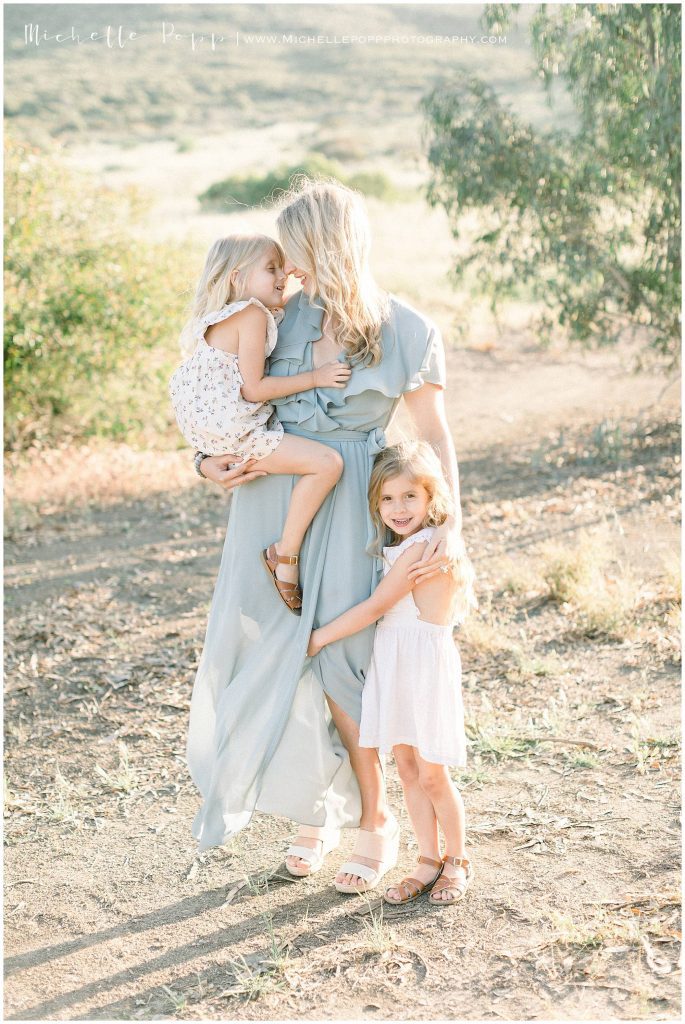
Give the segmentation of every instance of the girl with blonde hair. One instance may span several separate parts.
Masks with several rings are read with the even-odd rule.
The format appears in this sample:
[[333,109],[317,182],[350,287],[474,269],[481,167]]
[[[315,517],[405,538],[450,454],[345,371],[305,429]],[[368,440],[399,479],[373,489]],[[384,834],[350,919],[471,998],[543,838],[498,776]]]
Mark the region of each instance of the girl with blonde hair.
[[[261,558],[280,598],[294,614],[301,615],[302,593],[297,581],[297,567],[303,536],[322,502],[339,479],[344,465],[339,455],[326,446],[307,439],[285,435],[270,400],[317,387],[343,388],[352,371],[337,361],[287,379],[265,375],[265,360],[275,348],[278,322],[283,318],[283,291],[287,277],[283,270],[284,255],[279,243],[264,235],[234,235],[218,239],[209,250],[195,295],[192,312],[180,338],[183,349],[192,341],[195,351],[174,371],[169,384],[169,393],[180,430],[188,442],[208,455],[222,454],[228,449],[246,460],[255,473],[299,474],[300,478],[293,490],[281,537],[261,551]],[[195,463],[199,472],[201,457]]]
[[253,578],[253,555],[269,540],[287,505],[294,480],[286,475],[253,476],[245,463],[232,468],[233,451],[203,459],[202,474],[225,488],[236,488],[202,656],[193,689],[187,750],[190,772],[204,800],[192,825],[201,849],[225,843],[259,811],[292,819],[297,823],[296,840],[286,853],[286,866],[293,875],[311,874],[322,866],[325,854],[339,845],[341,828],[358,828],[349,864],[332,881],[341,892],[370,888],[397,862],[400,826],[387,805],[382,764],[376,750],[359,746],[362,694],[373,645],[374,624],[329,644],[313,657],[306,655],[312,630],[369,597],[377,586],[382,564],[365,550],[375,537],[366,497],[374,457],[386,447],[385,430],[402,400],[413,420],[417,437],[435,448],[452,495],[453,511],[434,531],[421,558],[409,572],[418,585],[451,564],[460,552],[458,468],[444,410],[445,361],[440,332],[430,319],[375,284],[369,265],[370,233],[362,197],[338,183],[299,180],[284,200],[276,224],[286,259],[284,270],[302,283],[302,291],[288,300],[269,365],[271,377],[290,378],[336,360],[352,367],[345,389],[316,388],[273,399],[286,434],[324,443],[343,457],[344,473],[311,522],[300,553],[304,603],[294,631],[286,610],[263,599],[267,580]]
[[[447,765],[464,766],[466,759],[460,659],[452,637],[453,625],[463,621],[471,605],[476,606],[473,568],[464,550],[460,558],[433,578],[416,585],[408,577],[409,570],[419,561],[436,527],[444,523],[451,509],[451,499],[438,457],[426,442],[405,442],[381,452],[375,460],[368,491],[370,515],[376,531],[373,552],[384,557],[384,577],[371,596],[312,632],[307,653],[314,658],[327,646],[377,622],[373,652],[363,687],[359,747],[377,749],[381,754],[394,753],[419,850],[417,871],[386,891],[385,901],[394,904],[411,902],[430,889],[429,902],[454,903],[463,897],[472,875],[471,862],[466,856],[463,800],[452,782]],[[446,853],[440,853],[438,824],[445,835]],[[363,876],[367,873],[345,865]],[[358,884],[348,891],[360,891]]]

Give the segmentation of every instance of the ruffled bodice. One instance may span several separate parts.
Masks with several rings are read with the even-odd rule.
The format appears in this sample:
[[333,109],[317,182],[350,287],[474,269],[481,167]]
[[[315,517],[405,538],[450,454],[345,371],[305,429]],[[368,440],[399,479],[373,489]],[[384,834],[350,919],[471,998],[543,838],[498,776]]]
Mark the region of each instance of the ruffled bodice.
[[[369,431],[386,426],[402,393],[420,388],[425,381],[446,386],[444,350],[438,329],[430,320],[392,295],[390,319],[382,326],[382,360],[377,366],[353,366],[351,376],[345,389],[318,388],[273,400],[278,416],[287,431],[290,424],[316,434],[339,430]],[[269,361],[269,373],[276,376],[288,376],[313,369],[312,354],[313,343],[321,337],[323,311],[302,292],[287,303],[284,320],[279,328],[277,345]],[[338,360],[347,362],[342,354]]]

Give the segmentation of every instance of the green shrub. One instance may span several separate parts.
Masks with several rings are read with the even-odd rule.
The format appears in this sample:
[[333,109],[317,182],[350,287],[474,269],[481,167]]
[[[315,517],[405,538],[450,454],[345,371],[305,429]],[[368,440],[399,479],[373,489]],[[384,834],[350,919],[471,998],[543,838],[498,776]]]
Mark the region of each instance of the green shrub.
[[155,246],[135,238],[130,226],[142,216],[146,203],[137,191],[113,192],[62,166],[55,154],[33,149],[7,134],[5,161],[5,447],[100,435],[127,440],[166,429],[171,421],[165,383],[178,357],[176,340],[188,289],[196,270],[188,264],[190,257],[168,245]]
[[295,175],[304,174],[313,178],[334,178],[342,183],[367,195],[390,200],[400,195],[382,172],[362,172],[347,176],[336,163],[317,153],[312,153],[300,163],[293,165],[282,165],[263,175],[246,175],[229,177],[212,185],[198,197],[202,207],[206,209],[220,209],[224,211],[234,206],[255,206],[275,200],[290,187],[291,180]]
[[349,176],[345,182],[349,187],[357,190],[366,195],[389,201],[405,197],[406,193],[394,187],[385,174],[381,172],[362,171]]

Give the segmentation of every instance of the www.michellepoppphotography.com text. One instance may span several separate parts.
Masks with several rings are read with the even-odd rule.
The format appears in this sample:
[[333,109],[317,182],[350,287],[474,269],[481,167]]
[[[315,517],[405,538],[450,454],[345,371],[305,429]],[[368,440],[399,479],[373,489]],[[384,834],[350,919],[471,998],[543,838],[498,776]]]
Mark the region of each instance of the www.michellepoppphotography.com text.
[[273,33],[248,33],[240,31],[229,31],[224,34],[178,31],[174,23],[162,21],[156,34],[139,33],[122,25],[105,27],[91,32],[77,31],[73,26],[58,32],[50,32],[37,23],[25,24],[24,29],[24,45],[33,47],[70,44],[79,46],[89,43],[103,44],[107,48],[113,50],[156,41],[165,46],[187,46],[192,52],[202,49],[216,50],[224,47],[246,45],[315,45],[338,46],[367,45],[479,45],[506,45],[506,35],[444,35],[438,34],[336,35],[289,32]]

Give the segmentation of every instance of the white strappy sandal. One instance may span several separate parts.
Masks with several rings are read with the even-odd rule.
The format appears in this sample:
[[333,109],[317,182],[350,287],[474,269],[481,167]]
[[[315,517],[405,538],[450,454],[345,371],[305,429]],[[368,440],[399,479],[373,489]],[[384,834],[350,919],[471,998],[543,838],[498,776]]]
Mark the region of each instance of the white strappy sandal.
[[[287,871],[292,875],[298,877],[305,877],[318,871],[322,867],[325,856],[330,852],[338,847],[340,840],[340,830],[301,825],[297,829],[296,843],[298,838],[307,838],[316,839],[322,844],[319,850],[299,845],[291,845],[286,852],[285,857],[286,861],[285,866]],[[309,867],[300,866],[296,869],[288,866],[287,858],[292,856],[300,858],[308,862]]]
[[[393,817],[394,827],[389,823],[391,831],[380,833],[359,828],[351,859],[340,867],[338,873],[353,874],[365,880],[362,886],[347,885],[334,881],[335,889],[342,893],[359,894],[376,887],[386,873],[396,865],[399,853],[400,825]],[[380,862],[376,869],[354,860],[355,856],[366,857]]]

